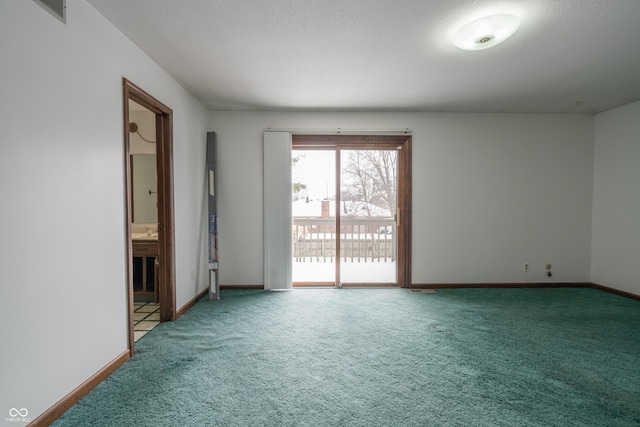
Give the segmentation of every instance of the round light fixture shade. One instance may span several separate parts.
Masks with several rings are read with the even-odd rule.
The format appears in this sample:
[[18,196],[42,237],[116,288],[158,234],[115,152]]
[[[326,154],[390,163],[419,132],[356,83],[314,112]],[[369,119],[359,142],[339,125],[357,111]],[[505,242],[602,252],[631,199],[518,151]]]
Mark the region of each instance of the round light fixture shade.
[[460,28],[455,34],[453,38],[453,42],[456,47],[465,50],[483,50],[494,46],[504,41],[514,34],[520,26],[520,19],[514,15],[508,14],[498,14],[484,17],[469,23]]

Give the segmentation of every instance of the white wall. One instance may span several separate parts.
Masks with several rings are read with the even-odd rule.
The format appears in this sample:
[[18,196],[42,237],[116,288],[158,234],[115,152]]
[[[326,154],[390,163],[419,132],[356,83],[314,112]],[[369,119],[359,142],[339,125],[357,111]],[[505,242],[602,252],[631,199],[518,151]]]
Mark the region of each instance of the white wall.
[[202,230],[204,182],[204,146],[208,113],[199,103],[83,0],[68,0],[66,26],[32,1],[0,1],[0,122],[0,243],[0,341],[2,348],[0,371],[0,419],[4,421],[10,408],[26,408],[33,419],[127,349],[127,316],[123,160],[123,123],[122,76],[127,77],[174,110],[174,147],[177,289],[178,309],[206,285],[204,243]]
[[[588,115],[392,113],[212,112],[209,128],[217,132],[219,141],[220,277],[222,285],[262,285],[262,131],[266,128],[311,129],[413,129],[413,283],[455,283],[590,282],[591,215],[593,170],[593,117]],[[548,280],[543,266],[552,263],[554,276]],[[531,272],[522,273],[523,262],[530,262]]]
[[[141,135],[146,139],[152,141],[156,141],[156,133],[155,124],[156,118],[154,113],[140,106],[136,103],[132,101],[129,101],[129,122],[135,122],[138,126],[138,133],[130,133],[130,154],[156,154],[156,144],[149,143],[143,140],[140,135]],[[131,107],[139,109],[134,111]]]
[[592,280],[596,283],[640,295],[640,275],[637,270],[640,256],[640,102],[636,102],[601,114],[596,117],[593,217]]

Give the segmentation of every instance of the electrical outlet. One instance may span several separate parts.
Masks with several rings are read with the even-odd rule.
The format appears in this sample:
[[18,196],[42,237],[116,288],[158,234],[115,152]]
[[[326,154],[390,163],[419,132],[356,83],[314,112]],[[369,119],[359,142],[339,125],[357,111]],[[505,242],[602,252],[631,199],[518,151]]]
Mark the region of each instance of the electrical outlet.
[[529,267],[529,263],[528,262],[524,262],[526,263],[523,263],[523,270],[524,272],[528,272],[530,271]]

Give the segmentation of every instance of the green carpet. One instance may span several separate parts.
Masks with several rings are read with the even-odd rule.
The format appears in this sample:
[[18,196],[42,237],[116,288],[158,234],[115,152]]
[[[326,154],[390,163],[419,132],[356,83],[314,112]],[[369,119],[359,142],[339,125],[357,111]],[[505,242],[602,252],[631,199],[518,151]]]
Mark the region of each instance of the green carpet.
[[401,289],[296,290],[291,292],[223,291],[219,302],[201,301],[176,322],[162,324],[137,342],[137,355],[62,416],[54,426],[521,426],[640,426],[640,303],[592,289],[473,289],[439,290],[434,294],[413,294]]

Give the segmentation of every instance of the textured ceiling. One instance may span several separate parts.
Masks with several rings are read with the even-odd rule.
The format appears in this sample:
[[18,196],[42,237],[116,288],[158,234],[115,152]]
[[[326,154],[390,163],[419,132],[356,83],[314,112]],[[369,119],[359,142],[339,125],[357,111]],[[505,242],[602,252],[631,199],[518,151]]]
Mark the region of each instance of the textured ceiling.
[[[212,110],[278,110],[498,112],[596,113],[640,99],[640,0],[522,0],[514,1],[468,0],[155,0],[87,0],[141,49]],[[522,18],[520,30],[511,38],[494,48],[472,52],[459,50],[451,44],[452,33],[466,22],[493,13],[512,13]]]

